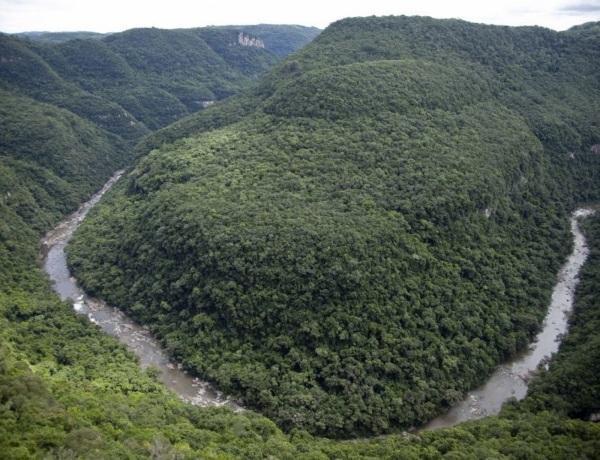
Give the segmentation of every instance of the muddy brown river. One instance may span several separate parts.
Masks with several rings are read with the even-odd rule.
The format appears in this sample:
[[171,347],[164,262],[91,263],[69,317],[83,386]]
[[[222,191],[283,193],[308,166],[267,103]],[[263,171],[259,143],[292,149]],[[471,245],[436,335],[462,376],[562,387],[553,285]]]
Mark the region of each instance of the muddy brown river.
[[[192,404],[203,406],[227,406],[235,410],[242,410],[241,406],[215,389],[208,383],[188,375],[181,365],[172,361],[146,328],[135,323],[122,312],[100,300],[87,296],[70,273],[66,263],[65,248],[73,234],[89,211],[123,174],[120,170],[93,197],[42,239],[43,266],[53,284],[54,289],[62,299],[71,301],[76,312],[86,316],[108,334],[116,337],[138,356],[142,368],[151,366],[159,370],[159,380],[184,400]],[[575,289],[578,282],[578,274],[589,253],[585,238],[579,227],[579,220],[593,213],[592,209],[580,208],[573,213],[570,220],[574,244],[573,251],[559,273],[556,285],[553,290],[551,303],[541,331],[528,349],[510,361],[500,365],[484,385],[468,393],[464,400],[453,407],[445,414],[434,419],[419,429],[433,429],[451,426],[464,421],[480,418],[498,413],[504,402],[512,398],[521,399],[525,397],[529,378],[542,362],[558,350],[560,339],[567,331],[569,314],[573,307]]]
[[235,410],[242,410],[238,404],[213,388],[210,384],[187,374],[178,363],[173,362],[147,329],[137,324],[121,311],[100,300],[87,296],[70,272],[66,261],[65,248],[77,228],[84,219],[89,211],[123,174],[119,171],[89,200],[42,239],[43,267],[53,284],[54,289],[61,299],[72,302],[74,310],[78,313],[87,316],[92,323],[96,324],[105,332],[117,338],[138,357],[142,368],[153,367],[159,370],[159,380],[184,400],[192,404],[202,406],[228,406]]

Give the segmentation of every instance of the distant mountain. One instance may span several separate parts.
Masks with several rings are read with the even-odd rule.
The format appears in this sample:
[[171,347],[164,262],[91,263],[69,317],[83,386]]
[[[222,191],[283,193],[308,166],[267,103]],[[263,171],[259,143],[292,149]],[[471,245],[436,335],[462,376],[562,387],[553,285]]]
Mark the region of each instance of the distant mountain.
[[45,43],[62,43],[70,40],[79,39],[99,39],[109,34],[85,31],[67,32],[55,32],[35,31],[12,34],[15,36]]
[[[138,29],[82,40],[69,33],[65,33],[69,40],[41,40],[45,33],[30,33],[27,40],[5,35],[0,36],[0,51],[4,58],[0,65],[0,87],[67,109],[130,141],[136,141],[149,131],[166,125],[188,114],[202,109],[213,102],[240,91],[277,62],[283,54],[294,50],[306,43],[318,33],[317,29],[292,26],[256,26],[256,28],[204,28],[176,30]],[[239,37],[250,37],[263,41],[264,47],[249,46]],[[264,39],[254,33],[265,30]]]
[[[244,33],[261,39],[265,44],[265,48],[280,57],[284,57],[300,48],[317,36],[321,30],[315,27],[310,27],[295,25],[282,25],[261,24],[257,25],[250,25],[210,26],[193,29],[207,37],[211,35],[211,31],[219,30],[225,32]],[[60,43],[77,39],[100,39],[112,34],[83,31],[71,32],[54,32],[33,31],[13,34],[18,37],[46,43]],[[215,43],[217,47],[222,43]],[[182,31],[191,29],[178,29]]]

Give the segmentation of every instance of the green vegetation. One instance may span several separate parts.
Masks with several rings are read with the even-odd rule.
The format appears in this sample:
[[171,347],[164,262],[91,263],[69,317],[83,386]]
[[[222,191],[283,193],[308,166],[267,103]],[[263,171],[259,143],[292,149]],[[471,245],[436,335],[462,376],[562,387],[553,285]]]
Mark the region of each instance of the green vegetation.
[[101,186],[111,173],[125,164],[127,156],[122,142],[90,123],[65,110],[0,90],[1,105],[0,110],[0,167],[2,171],[0,185],[0,202],[6,209],[16,213],[23,222],[39,232],[47,229],[67,213],[73,210],[92,193]]
[[0,402],[0,449],[3,458],[149,458],[172,458],[175,452],[188,458],[258,458],[291,450],[288,442],[271,421],[252,413],[236,415],[225,409],[201,409],[184,404],[150,376],[139,369],[131,354],[114,340],[73,312],[71,306],[54,299],[31,259],[27,269],[36,271],[32,277],[38,285],[30,283],[0,293]]
[[[596,458],[600,448],[600,424],[567,419],[560,414],[539,410],[541,403],[535,399],[528,409],[525,404],[506,407],[501,416],[463,424],[455,428],[413,435],[395,435],[369,440],[339,442],[315,437],[297,430],[287,437],[268,419],[250,412],[235,414],[227,409],[202,409],[184,404],[153,379],[152,374],[141,371],[132,355],[113,339],[73,312],[71,306],[56,300],[35,263],[35,233],[22,226],[14,229],[21,245],[10,244],[11,260],[19,265],[25,275],[14,282],[2,281],[0,296],[0,450],[6,459],[37,458],[196,458],[218,459],[239,458],[321,459],[382,458],[533,458]],[[595,255],[586,269],[581,289],[584,293],[596,280],[587,276],[598,272],[600,247],[600,219],[587,229],[594,235],[592,242]],[[576,337],[584,337],[587,328],[578,315],[586,312],[577,306],[571,332]],[[569,352],[569,359],[585,360],[589,348]],[[579,366],[571,376],[576,379],[585,374]],[[556,362],[568,363],[563,358],[563,346]],[[544,398],[552,397],[552,391],[546,390]]]
[[14,35],[21,38],[47,43],[61,43],[72,40],[81,39],[99,39],[107,35],[102,33],[84,31],[72,32],[56,32],[33,31],[29,32],[15,33]]
[[456,458],[596,458],[600,447],[600,425],[565,419],[548,412],[533,414],[509,408],[505,415],[465,424],[453,429],[431,432],[416,436],[396,435],[372,440],[337,442],[313,437],[301,431],[287,437],[268,419],[250,412],[235,414],[226,409],[203,409],[186,405],[167,392],[147,374],[139,370],[132,356],[111,338],[106,336],[85,320],[77,317],[68,305],[49,298],[48,288],[29,284],[24,291],[17,289],[0,293],[0,318],[2,345],[0,349],[0,448],[5,459],[36,458],[200,458],[213,459],[246,458],[314,459],[389,458],[440,458],[444,455]]
[[580,275],[581,280],[576,292],[577,300],[575,314],[571,320],[568,334],[561,344],[560,352],[551,362],[548,370],[542,370],[541,374],[530,387],[530,396],[527,401],[527,407],[531,410],[551,409],[567,416],[586,420],[594,414],[600,413],[600,383],[597,377],[600,371],[600,338],[597,332],[600,327],[600,302],[597,295],[600,284],[600,217],[585,220],[583,226],[591,250],[589,259]]
[[278,66],[256,89],[159,131],[139,146],[138,153],[154,147],[83,225],[70,248],[70,263],[88,290],[127,310],[137,320],[150,326],[171,353],[192,370],[277,422],[284,430],[303,429],[315,434],[340,437],[379,434],[423,423],[458,400],[465,391],[482,382],[496,364],[522,349],[536,332],[545,313],[553,278],[570,246],[566,215],[575,200],[598,189],[595,173],[585,172],[587,190],[578,179],[581,166],[595,162],[591,148],[600,141],[597,35],[594,28],[559,33],[537,28],[506,28],[420,18],[391,17],[343,20],[332,25],[307,47]]
[[[597,458],[600,450],[600,425],[579,420],[571,420],[553,411],[539,411],[555,391],[548,385],[541,399],[536,395],[523,403],[506,407],[501,416],[463,424],[455,428],[412,435],[392,435],[376,439],[339,442],[311,436],[298,430],[286,436],[268,419],[250,412],[235,414],[226,409],[203,409],[187,405],[178,400],[153,379],[152,374],[141,371],[132,355],[113,339],[73,312],[71,306],[56,299],[35,264],[37,235],[22,225],[14,229],[20,244],[10,243],[10,259],[21,267],[12,270],[26,275],[13,282],[2,279],[0,298],[0,450],[6,459],[35,458],[200,458],[215,459],[248,458],[315,459],[397,458],[540,458]],[[577,306],[570,333],[580,341],[593,337],[595,330],[589,330],[586,321],[599,313],[598,304],[584,300],[597,287],[595,275],[600,267],[600,219],[596,218],[593,225],[586,226],[594,254],[585,270],[578,297],[583,301]],[[571,367],[568,362],[585,360],[590,348],[571,349],[565,343],[555,362],[565,364],[572,380],[594,375],[579,366]],[[577,404],[584,404],[585,391]],[[588,381],[592,392],[595,378]]]
[[[202,109],[207,102],[218,100],[237,92],[246,87],[283,57],[305,44],[318,34],[318,29],[295,26],[250,26],[235,28],[230,27],[169,30],[153,29],[135,29],[91,39],[45,40],[22,40],[14,36],[0,35],[0,87],[67,109],[130,141],[137,141],[150,130],[162,127],[188,114]],[[266,49],[240,46],[237,41],[239,32],[252,33],[245,30],[267,34]]]
[[[495,28],[458,22],[411,18],[347,20],[333,26],[310,48],[283,64],[254,90],[184,119],[146,138],[135,151],[146,155],[91,214],[73,244],[70,260],[87,286],[151,326],[178,359],[271,416],[279,424],[250,411],[237,414],[227,409],[203,409],[182,403],[155,380],[153,371],[141,371],[133,354],[57,299],[37,265],[39,237],[131,158],[126,142],[142,134],[125,135],[118,124],[94,124],[94,118],[70,109],[82,94],[105,105],[103,76],[77,65],[80,81],[63,79],[59,64],[52,66],[16,39],[0,37],[3,61],[0,65],[0,273],[0,450],[2,458],[257,458],[307,459],[420,458],[600,458],[600,425],[585,421],[599,409],[597,332],[600,306],[596,300],[600,269],[600,216],[584,224],[593,253],[583,272],[570,332],[548,371],[539,373],[526,400],[506,405],[501,415],[439,431],[346,441],[319,438],[308,432],[342,436],[397,430],[430,417],[483,378],[495,363],[522,347],[540,324],[554,274],[569,246],[565,217],[574,200],[598,200],[598,137],[596,29],[592,24],[559,34],[541,30]],[[558,66],[529,77],[553,51],[556,40],[562,44]],[[127,80],[129,62],[116,58],[110,68]],[[142,107],[155,96],[141,89],[129,101]],[[470,38],[486,49],[487,63],[468,45]],[[469,51],[450,53],[451,38]],[[39,71],[19,81],[17,68]],[[403,53],[406,36],[412,40],[413,53]],[[134,45],[121,45],[133,56],[138,52]],[[330,42],[342,51],[327,55]],[[542,56],[530,65],[526,55]]]

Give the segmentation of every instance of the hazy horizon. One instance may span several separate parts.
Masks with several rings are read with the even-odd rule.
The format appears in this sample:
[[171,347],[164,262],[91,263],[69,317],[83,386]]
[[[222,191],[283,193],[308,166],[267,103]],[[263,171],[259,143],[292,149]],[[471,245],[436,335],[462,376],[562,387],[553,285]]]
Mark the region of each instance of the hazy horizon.
[[527,0],[523,1],[509,0],[498,1],[490,4],[468,0],[457,0],[451,4],[435,0],[409,0],[401,3],[390,0],[373,0],[368,3],[353,1],[323,3],[316,0],[307,0],[299,4],[284,4],[270,0],[254,3],[235,1],[225,3],[211,0],[201,4],[182,0],[173,0],[166,3],[153,0],[142,2],[138,1],[120,2],[116,0],[93,1],[59,0],[0,0],[0,31],[7,33],[34,32],[86,32],[113,33],[137,27],[155,27],[167,29],[229,25],[274,24],[288,24],[317,27],[322,29],[332,22],[348,17],[355,17],[391,15],[413,15],[461,19],[472,22],[511,26],[536,25],[561,31],[582,23],[600,20],[600,0]]

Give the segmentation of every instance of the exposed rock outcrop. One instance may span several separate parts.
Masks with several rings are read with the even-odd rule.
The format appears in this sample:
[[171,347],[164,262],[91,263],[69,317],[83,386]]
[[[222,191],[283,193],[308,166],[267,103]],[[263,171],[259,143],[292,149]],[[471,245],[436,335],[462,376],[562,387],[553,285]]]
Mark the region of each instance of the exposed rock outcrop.
[[262,39],[245,34],[241,31],[238,35],[238,44],[242,46],[261,48],[265,48],[265,45]]

